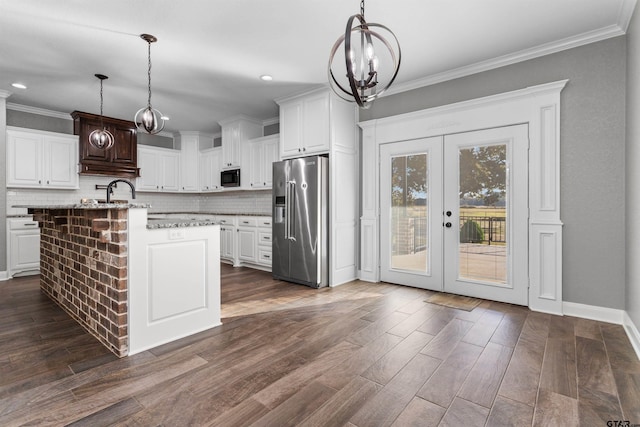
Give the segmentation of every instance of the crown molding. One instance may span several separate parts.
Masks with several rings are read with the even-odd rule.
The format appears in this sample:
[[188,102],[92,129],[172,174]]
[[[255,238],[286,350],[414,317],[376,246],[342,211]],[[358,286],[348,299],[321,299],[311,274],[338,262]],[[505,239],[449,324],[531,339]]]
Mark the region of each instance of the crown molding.
[[624,0],[621,5],[618,17],[618,26],[626,33],[635,8],[637,0]]
[[262,125],[263,123],[263,127],[279,123],[279,116],[277,116],[272,118],[263,120]]
[[69,113],[64,113],[46,109],[18,104],[12,103],[7,103],[7,109],[45,116],[63,119],[72,120],[72,118]]
[[13,93],[8,91],[2,90],[0,90],[0,98],[5,98],[3,99],[9,98],[12,94]]
[[395,85],[385,92],[382,97],[391,95],[471,75],[544,56],[618,36],[624,35],[635,6],[636,0],[625,0],[621,7],[618,24],[566,38],[488,60],[461,67],[408,82]]

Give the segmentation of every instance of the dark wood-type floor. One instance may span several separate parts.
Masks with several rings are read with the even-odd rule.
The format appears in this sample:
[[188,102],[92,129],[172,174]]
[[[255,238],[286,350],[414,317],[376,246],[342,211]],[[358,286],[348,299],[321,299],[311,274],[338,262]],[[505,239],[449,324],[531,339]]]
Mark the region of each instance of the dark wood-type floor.
[[224,265],[222,269],[223,326],[128,358],[117,359],[39,292],[37,276],[0,282],[0,425],[155,426],[211,425],[216,426],[430,426],[562,425],[607,426],[606,420],[625,420],[640,424],[640,364],[621,326],[532,312],[522,307],[484,301],[470,313],[423,302],[431,292],[391,285],[356,282],[332,289],[317,290],[273,280],[267,273]]

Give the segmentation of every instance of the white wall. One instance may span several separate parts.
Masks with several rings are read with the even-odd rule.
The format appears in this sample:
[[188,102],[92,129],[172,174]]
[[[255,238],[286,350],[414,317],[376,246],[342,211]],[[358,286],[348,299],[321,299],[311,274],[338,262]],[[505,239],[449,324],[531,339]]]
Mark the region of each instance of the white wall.
[[640,12],[636,8],[627,33],[627,87],[626,132],[626,261],[626,293],[625,310],[635,325],[636,329],[640,329]]

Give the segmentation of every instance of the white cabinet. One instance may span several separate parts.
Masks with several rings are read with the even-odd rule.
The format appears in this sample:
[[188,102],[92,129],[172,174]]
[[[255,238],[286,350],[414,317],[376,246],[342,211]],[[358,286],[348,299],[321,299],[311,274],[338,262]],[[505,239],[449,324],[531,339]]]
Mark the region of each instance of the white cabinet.
[[220,224],[220,258],[235,265],[237,264],[235,251],[237,234],[236,225],[236,220],[235,216],[222,216],[217,219]]
[[180,169],[180,190],[184,192],[196,192],[200,191],[199,178],[199,136],[197,135],[181,133]]
[[221,167],[223,170],[241,168],[243,145],[247,140],[262,136],[262,123],[258,121],[242,116],[237,116],[220,122],[222,133],[222,158]]
[[257,247],[258,253],[257,263],[266,267],[271,268],[272,262],[272,217],[257,217],[258,235]]
[[221,147],[211,149],[200,152],[200,190],[204,192],[217,191],[222,189],[220,182],[220,167],[222,152]]
[[138,146],[138,165],[140,169],[140,177],[138,178],[136,187],[138,191],[153,191],[176,192],[180,189],[179,181],[180,173],[179,169],[180,165],[180,152],[175,150],[145,146]]
[[7,221],[7,245],[9,276],[22,273],[29,274],[37,274],[39,270],[40,250],[40,230],[37,223],[30,218],[9,218]]
[[272,175],[273,173],[272,164],[279,160],[279,134],[249,140],[247,144],[249,160],[249,188],[253,189],[268,188],[272,188]]
[[79,149],[77,136],[25,129],[15,128],[7,128],[7,187],[45,188],[56,189],[75,189],[79,187],[79,183],[77,169]]
[[257,228],[255,226],[243,226],[239,225],[237,230],[238,244],[238,259],[240,263],[244,262],[255,263],[257,259]]
[[333,101],[328,91],[324,89],[320,91],[315,91],[307,95],[284,99],[277,101],[280,106],[280,158],[298,157],[326,153],[331,149],[331,115]]

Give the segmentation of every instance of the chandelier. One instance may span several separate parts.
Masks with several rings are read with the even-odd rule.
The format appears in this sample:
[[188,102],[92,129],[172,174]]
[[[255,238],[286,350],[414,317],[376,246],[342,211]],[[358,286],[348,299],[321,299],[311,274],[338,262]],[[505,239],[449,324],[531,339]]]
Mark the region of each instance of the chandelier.
[[[345,34],[339,37],[333,46],[330,55],[328,67],[328,75],[331,88],[341,98],[351,102],[355,102],[362,108],[369,108],[374,100],[384,93],[391,85],[397,76],[401,60],[401,52],[399,43],[394,33],[384,25],[373,23],[367,23],[364,16],[365,7],[364,0],[360,2],[360,14],[352,15],[347,22]],[[344,62],[346,69],[334,63],[334,56],[342,44],[344,44]],[[336,75],[341,75],[346,74],[348,84],[338,82]],[[380,76],[385,77],[390,76],[386,82],[379,79]],[[353,25],[356,20],[360,23]],[[392,40],[393,44],[388,41]]]
[[155,36],[148,34],[141,34],[140,37],[148,43],[148,102],[146,107],[139,110],[134,117],[134,121],[138,129],[142,131],[142,130],[150,134],[156,134],[162,131],[164,127],[164,121],[162,113],[152,107],[151,102],[151,43],[158,41]]
[[112,134],[104,127],[103,120],[103,81],[109,78],[105,75],[99,74],[94,74],[100,81],[100,129],[96,129],[91,132],[89,136],[89,143],[96,148],[105,150],[111,148],[114,144],[114,138]]

